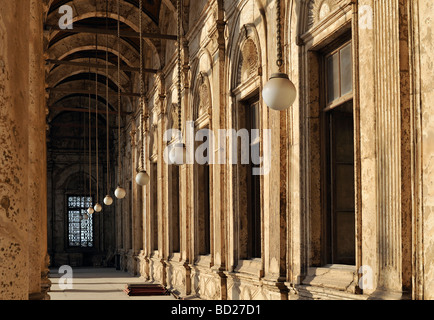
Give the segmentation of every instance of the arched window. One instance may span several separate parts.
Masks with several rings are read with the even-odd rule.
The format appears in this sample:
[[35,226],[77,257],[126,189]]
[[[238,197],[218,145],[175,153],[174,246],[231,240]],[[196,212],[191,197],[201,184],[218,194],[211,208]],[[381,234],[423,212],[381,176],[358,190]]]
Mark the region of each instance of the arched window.
[[193,116],[195,123],[196,139],[197,139],[195,147],[196,152],[195,171],[195,203],[196,225],[197,253],[200,255],[207,255],[211,254],[211,193],[210,184],[211,186],[210,166],[210,124],[211,95],[208,77],[205,73],[200,72],[196,79]]
[[261,190],[261,176],[255,174],[258,165],[253,160],[253,150],[260,152],[261,148],[259,132],[261,128],[259,95],[260,79],[259,75],[260,61],[258,47],[256,43],[253,28],[247,27],[247,37],[240,42],[236,67],[233,92],[235,98],[234,103],[234,127],[238,132],[233,142],[237,152],[236,177],[236,188],[237,203],[235,215],[237,223],[238,245],[238,258],[242,260],[261,258],[262,254],[262,213]]
[[68,195],[67,198],[67,206],[68,228],[68,247],[90,248],[94,246],[93,227],[93,215],[88,215],[87,219],[83,218],[87,213],[87,209],[93,206],[93,200],[90,196],[86,196]]
[[340,8],[335,1],[321,1],[311,0],[306,3],[307,24],[299,27],[303,32],[300,36],[304,58],[302,62],[304,87],[309,89],[306,93],[300,92],[308,103],[304,111],[307,123],[305,129],[309,164],[305,179],[310,182],[307,196],[310,228],[309,240],[310,256],[310,267],[321,267],[335,264],[356,265],[356,210],[355,201],[356,197],[355,176],[355,138],[353,91],[353,66],[352,27],[348,16],[343,15],[348,8]]

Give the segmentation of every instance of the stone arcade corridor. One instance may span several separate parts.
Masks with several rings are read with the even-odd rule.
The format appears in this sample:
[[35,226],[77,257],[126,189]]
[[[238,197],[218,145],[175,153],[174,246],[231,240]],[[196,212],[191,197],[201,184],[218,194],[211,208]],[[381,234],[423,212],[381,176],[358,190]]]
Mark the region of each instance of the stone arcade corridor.
[[[122,292],[125,283],[158,284],[184,299],[211,300],[395,299],[434,300],[434,135],[433,0],[0,0],[0,300],[135,299]],[[73,268],[75,288],[62,290],[59,286],[61,268]],[[170,295],[153,299],[175,299]]]

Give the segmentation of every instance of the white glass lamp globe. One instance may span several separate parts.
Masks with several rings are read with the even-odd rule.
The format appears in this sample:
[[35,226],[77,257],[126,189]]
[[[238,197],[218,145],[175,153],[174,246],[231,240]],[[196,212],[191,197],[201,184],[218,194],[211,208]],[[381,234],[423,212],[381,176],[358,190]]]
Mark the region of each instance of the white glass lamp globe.
[[280,111],[288,109],[295,101],[296,97],[296,89],[294,84],[292,83],[287,74],[283,73],[274,73],[264,87],[262,94],[265,102],[268,107],[274,110]]
[[122,188],[118,186],[116,190],[115,189],[115,194],[116,198],[120,199],[124,199],[126,195],[126,193],[125,189]]
[[112,205],[113,203],[113,198],[111,196],[107,195],[104,199],[104,204],[108,206]]
[[89,207],[87,211],[89,215],[91,215],[95,212],[94,208],[90,207]]
[[150,180],[150,178],[146,171],[142,170],[137,174],[135,179],[137,184],[141,186],[144,186],[148,184]]
[[172,146],[172,147],[169,153],[169,160],[170,164],[175,165],[182,165],[186,163],[186,151],[185,147],[183,143],[177,143]]
[[95,212],[99,213],[100,212],[102,211],[102,207],[98,202],[94,207]]

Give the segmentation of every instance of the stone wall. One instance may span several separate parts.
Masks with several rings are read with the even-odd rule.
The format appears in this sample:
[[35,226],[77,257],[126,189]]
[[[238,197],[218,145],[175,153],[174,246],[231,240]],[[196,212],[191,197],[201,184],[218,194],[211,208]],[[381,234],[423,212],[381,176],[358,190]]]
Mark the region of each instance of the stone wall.
[[[181,192],[181,253],[173,253],[170,249],[170,175],[161,153],[167,145],[162,139],[162,129],[173,122],[173,114],[168,107],[175,101],[176,71],[174,56],[153,83],[153,88],[148,95],[148,106],[154,128],[158,128],[158,135],[153,137],[149,157],[158,163],[158,184],[145,188],[143,257],[141,263],[145,279],[162,282],[184,295],[194,295],[206,299],[326,299],[409,298],[421,299],[431,297],[429,255],[432,250],[430,220],[429,121],[429,97],[429,48],[431,29],[418,23],[430,23],[420,12],[432,12],[432,6],[424,1],[359,1],[357,5],[350,1],[284,1],[282,13],[285,55],[285,70],[297,87],[298,99],[287,112],[275,113],[260,102],[261,128],[272,128],[270,149],[273,155],[270,173],[261,178],[262,253],[260,259],[241,260],[239,220],[243,197],[236,196],[239,184],[236,167],[227,165],[211,165],[211,255],[203,256],[198,255],[195,177],[194,165],[180,166]],[[193,120],[201,103],[197,99],[196,84],[206,78],[210,86],[209,125],[211,129],[236,128],[237,104],[262,89],[270,74],[275,72],[276,40],[275,1],[245,1],[219,3],[215,1],[190,9],[191,21],[185,40],[183,54],[184,73],[183,84],[183,122]],[[355,145],[356,264],[352,266],[327,266],[323,259],[320,147],[320,85],[318,52],[349,31],[353,46],[354,129]],[[158,253],[151,250],[151,238],[154,231],[150,223],[149,189],[158,187],[159,242]],[[233,140],[224,143],[229,147]]]

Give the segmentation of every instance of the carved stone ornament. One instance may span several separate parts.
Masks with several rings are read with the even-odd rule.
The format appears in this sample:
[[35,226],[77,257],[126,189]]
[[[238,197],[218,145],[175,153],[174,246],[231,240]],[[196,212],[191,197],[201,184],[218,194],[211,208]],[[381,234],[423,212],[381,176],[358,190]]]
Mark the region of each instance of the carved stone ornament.
[[252,39],[247,39],[242,46],[241,50],[241,54],[239,64],[238,81],[238,85],[246,81],[252,77],[258,74],[259,65],[258,52],[257,47],[255,43]]
[[308,6],[308,28],[310,29],[311,27],[325,18],[334,10],[336,6],[339,1],[333,0],[310,0]]

